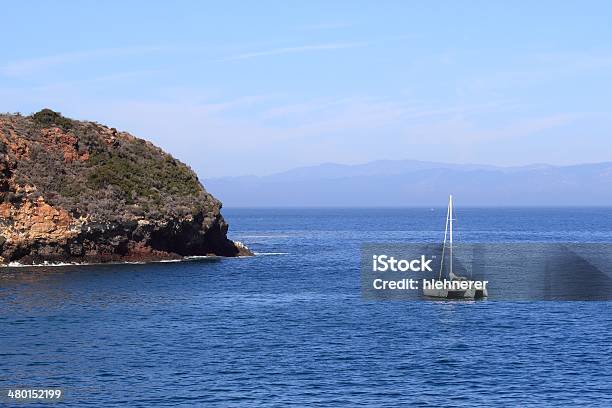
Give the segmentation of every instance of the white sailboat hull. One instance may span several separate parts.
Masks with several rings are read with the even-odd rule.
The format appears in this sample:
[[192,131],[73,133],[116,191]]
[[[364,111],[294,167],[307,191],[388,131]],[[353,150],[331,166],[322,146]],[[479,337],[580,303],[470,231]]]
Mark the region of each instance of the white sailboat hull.
[[456,299],[475,299],[488,297],[488,292],[486,288],[482,289],[469,288],[465,290],[448,289],[444,288],[440,289],[432,288],[423,288],[423,295],[427,297],[435,298]]

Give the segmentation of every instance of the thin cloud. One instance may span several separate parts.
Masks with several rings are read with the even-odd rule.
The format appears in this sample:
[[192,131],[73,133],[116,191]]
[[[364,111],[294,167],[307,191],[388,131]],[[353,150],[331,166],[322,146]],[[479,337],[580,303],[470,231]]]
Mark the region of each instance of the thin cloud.
[[64,89],[74,87],[80,87],[97,84],[120,81],[128,79],[147,77],[165,72],[162,70],[155,70],[151,69],[149,70],[143,70],[120,72],[83,79],[71,81],[56,82],[32,88],[38,90],[43,90]]
[[59,54],[36,58],[26,59],[10,62],[0,66],[0,73],[7,76],[16,76],[32,74],[55,66],[78,62],[98,58],[123,56],[128,55],[136,55],[162,51],[166,49],[165,47],[151,46],[149,47],[139,47],[117,48],[101,49],[68,53]]
[[353,26],[354,24],[347,22],[342,22],[326,22],[304,26],[298,29],[309,31],[313,30],[324,30],[333,29],[348,28]]
[[277,55],[301,53],[306,52],[326,50],[330,50],[345,49],[363,47],[370,45],[370,42],[351,42],[349,43],[336,43],[320,44],[278,48],[269,50],[239,54],[225,59],[218,60],[218,62],[241,60]]

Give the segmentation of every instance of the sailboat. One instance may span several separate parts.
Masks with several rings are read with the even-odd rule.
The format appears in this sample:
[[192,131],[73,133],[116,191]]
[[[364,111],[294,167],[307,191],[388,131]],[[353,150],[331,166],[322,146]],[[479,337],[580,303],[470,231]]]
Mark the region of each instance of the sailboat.
[[[448,204],[445,229],[441,261],[439,274],[437,280],[432,280],[430,285],[423,285],[423,294],[428,297],[438,298],[459,299],[471,299],[488,297],[488,293],[486,285],[477,284],[477,282],[469,280],[465,277],[455,274],[453,268],[453,224],[454,216],[452,195],[450,195]],[[444,255],[448,247],[448,271],[447,276],[443,279]]]

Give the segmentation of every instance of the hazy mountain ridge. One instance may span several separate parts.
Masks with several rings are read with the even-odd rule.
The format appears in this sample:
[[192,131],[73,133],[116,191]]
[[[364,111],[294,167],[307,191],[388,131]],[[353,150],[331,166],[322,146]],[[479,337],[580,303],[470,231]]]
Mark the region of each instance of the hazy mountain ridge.
[[600,206],[612,205],[612,162],[560,166],[541,164],[522,166],[501,167],[489,165],[441,163],[406,160],[402,161],[377,161],[359,165],[324,164],[317,166],[303,167],[266,176],[253,176],[206,179],[207,189],[219,197],[227,206],[246,207],[257,207],[344,206],[351,207],[384,206],[440,206],[450,192],[454,194],[461,205],[506,206],[534,205],[539,206],[595,205]]

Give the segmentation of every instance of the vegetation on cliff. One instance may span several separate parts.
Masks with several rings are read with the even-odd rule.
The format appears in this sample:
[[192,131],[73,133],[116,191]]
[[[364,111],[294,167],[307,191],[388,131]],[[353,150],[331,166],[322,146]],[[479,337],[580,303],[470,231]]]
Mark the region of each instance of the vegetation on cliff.
[[[207,254],[234,255],[245,252],[225,237],[227,225],[220,214],[221,203],[205,191],[192,169],[149,142],[96,123],[69,119],[48,108],[29,116],[0,115],[0,236],[2,261],[21,260],[31,261],[79,259],[112,260],[129,257],[156,258]],[[54,218],[54,211],[62,216]]]

